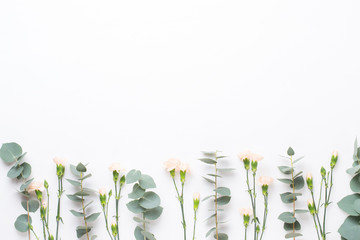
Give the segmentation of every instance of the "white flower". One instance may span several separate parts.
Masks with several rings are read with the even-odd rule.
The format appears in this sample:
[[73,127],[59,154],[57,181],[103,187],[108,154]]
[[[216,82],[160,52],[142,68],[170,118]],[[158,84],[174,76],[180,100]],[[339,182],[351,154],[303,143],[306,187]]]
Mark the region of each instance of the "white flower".
[[180,171],[185,171],[183,172],[187,171],[185,172],[190,173],[190,169],[189,164],[181,162],[179,166],[178,164],[178,169],[175,170]]
[[250,208],[242,208],[239,210],[241,215],[250,216],[253,214],[253,210]]
[[45,189],[43,184],[44,183],[39,181],[35,181],[33,182],[32,182],[29,186],[27,190],[29,191],[27,192],[32,192],[36,190],[43,192]]
[[124,167],[123,169],[121,165],[119,162],[115,162],[113,163],[109,166],[109,170],[112,172],[115,171],[119,172],[124,171]]
[[338,156],[338,152],[334,150],[332,153],[332,156],[337,157]]
[[117,224],[115,220],[113,220],[111,224],[112,226],[116,226]]
[[106,188],[102,187],[104,188],[100,188],[99,191],[100,196],[101,195],[105,195],[106,193]]
[[313,200],[312,199],[308,199],[307,202],[307,204],[312,206],[313,204]]
[[181,161],[177,159],[172,158],[168,159],[166,162],[165,161],[163,165],[167,172],[168,170],[169,172],[175,169],[176,170],[178,170],[180,165],[181,165]]
[[306,176],[306,179],[312,179],[313,177],[311,173],[312,172],[308,172]]
[[200,200],[200,193],[197,192],[193,194],[193,199],[196,200]]
[[249,161],[253,161],[257,162],[263,160],[264,157],[258,154],[250,152],[251,151],[247,151],[245,152],[239,153],[238,156],[241,161],[245,161],[243,160],[248,159]]
[[258,180],[258,182],[261,186],[266,185],[270,185],[273,181],[274,179],[270,177],[266,176],[260,176]]
[[54,157],[53,160],[56,165],[60,165],[65,166],[67,162],[67,159],[64,158]]

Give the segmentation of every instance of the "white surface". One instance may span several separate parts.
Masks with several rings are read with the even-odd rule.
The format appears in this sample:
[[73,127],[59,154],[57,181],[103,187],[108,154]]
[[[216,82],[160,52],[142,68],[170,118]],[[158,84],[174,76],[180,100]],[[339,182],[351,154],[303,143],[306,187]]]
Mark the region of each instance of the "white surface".
[[[111,186],[111,175],[107,168],[112,161],[121,161],[127,169],[138,168],[154,177],[165,209],[161,218],[149,227],[159,240],[173,239],[181,240],[180,211],[170,179],[162,168],[162,162],[173,156],[190,163],[193,173],[186,186],[186,212],[189,229],[192,224],[191,195],[197,190],[204,196],[212,192],[201,178],[206,169],[197,159],[201,149],[221,149],[231,156],[230,165],[238,169],[235,174],[229,176],[223,181],[233,190],[233,199],[226,213],[229,223],[225,226],[230,239],[243,239],[243,230],[238,208],[250,205],[245,189],[243,167],[235,156],[239,151],[249,149],[264,155],[265,159],[260,165],[261,173],[275,177],[281,177],[277,168],[282,162],[278,155],[284,153],[290,144],[297,153],[306,156],[298,170],[313,170],[316,175],[321,165],[327,165],[332,149],[338,149],[340,156],[335,175],[334,203],[350,192],[346,170],[351,164],[352,147],[355,136],[360,135],[359,92],[360,63],[359,2],[355,1],[169,1],[0,1],[0,99],[1,109],[0,142],[17,141],[28,153],[27,160],[32,163],[34,177],[39,180],[47,178],[53,191],[52,205],[55,201],[56,176],[52,157],[57,156],[67,157],[73,164],[79,161],[90,163],[89,169],[93,174],[92,187]],[[7,239],[25,239],[25,235],[17,233],[12,223],[22,211],[16,190],[18,186],[6,177],[8,168],[1,162],[0,173],[2,238]],[[286,190],[282,184],[277,182],[271,187],[269,222],[266,239],[282,239],[285,233],[277,216],[288,208],[281,203],[278,194]],[[64,197],[62,239],[76,239],[74,227],[78,222],[68,211],[73,205]],[[133,239],[135,224],[125,206],[126,198],[121,203],[121,237],[126,240]],[[346,216],[333,203],[329,211],[329,239],[340,239],[336,231]],[[209,228],[203,221],[208,214],[208,204],[202,204],[200,211],[197,239],[202,239]],[[307,215],[302,221],[304,237],[298,239],[316,239],[311,219]],[[94,231],[103,239],[107,239],[101,217]],[[309,195],[307,191],[300,201],[303,208]],[[69,184],[65,184],[66,190],[70,193]],[[125,195],[131,190],[127,186]]]

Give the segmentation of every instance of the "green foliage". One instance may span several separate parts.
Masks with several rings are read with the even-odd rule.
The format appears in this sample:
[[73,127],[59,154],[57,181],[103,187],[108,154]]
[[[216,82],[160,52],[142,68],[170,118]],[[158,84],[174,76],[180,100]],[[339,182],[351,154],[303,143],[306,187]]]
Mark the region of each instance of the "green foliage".
[[134,199],[126,204],[128,210],[135,214],[139,214],[141,217],[134,217],[134,221],[142,225],[136,227],[134,231],[134,235],[136,240],[156,240],[153,234],[146,230],[146,224],[151,223],[148,221],[152,221],[157,219],[161,216],[163,209],[160,205],[161,203],[160,197],[155,192],[151,191],[147,191],[147,189],[156,188],[156,184],[151,176],[143,174],[137,170],[131,170],[126,176],[126,182],[130,184],[134,183],[132,192],[128,194],[128,198]]
[[282,179],[277,179],[281,182],[289,186],[292,192],[287,192],[280,194],[281,201],[286,204],[292,204],[293,208],[292,207],[292,212],[284,212],[279,215],[278,219],[284,223],[284,229],[289,233],[286,233],[285,238],[295,238],[303,235],[298,232],[301,228],[300,222],[298,220],[296,215],[305,211],[295,209],[295,203],[298,199],[299,196],[302,196],[302,193],[296,192],[296,190],[300,190],[304,187],[305,183],[304,179],[301,172],[295,174],[295,169],[294,164],[302,159],[302,157],[295,160],[293,158],[295,152],[293,148],[289,147],[287,151],[288,156],[284,157],[289,162],[289,166],[279,166],[279,171],[288,176],[288,178]]
[[[84,164],[80,163],[76,166],[72,165],[69,167],[76,178],[75,180],[67,179],[67,181],[73,185],[78,190],[73,194],[66,195],[70,200],[77,203],[81,203],[81,207],[80,211],[74,210],[69,211],[76,217],[82,217],[84,224],[84,226],[78,226],[76,229],[76,234],[79,239],[86,235],[87,239],[90,239],[89,232],[92,230],[92,226],[87,225],[90,222],[94,222],[98,217],[101,213],[89,213],[88,208],[93,202],[86,203],[85,197],[92,195],[94,191],[88,188],[84,188],[84,180],[85,180],[92,176],[89,174],[86,175],[87,169]],[[94,234],[91,239],[95,239],[96,237]]]
[[353,160],[352,168],[348,169],[346,172],[351,175],[354,175],[350,183],[350,187],[354,194],[346,196],[338,202],[338,207],[349,215],[341,226],[338,230],[339,234],[341,235],[342,239],[350,240],[354,240],[359,239],[360,231],[360,181],[359,176],[360,178],[360,148],[358,145],[357,139],[355,139],[354,147]]
[[218,186],[218,182],[219,178],[223,178],[223,176],[219,173],[224,172],[233,171],[233,168],[218,168],[218,164],[224,159],[226,159],[226,156],[220,155],[220,151],[216,151],[214,152],[203,152],[204,156],[205,157],[198,159],[202,162],[209,165],[212,165],[214,172],[208,173],[206,177],[203,177],[207,182],[213,185],[214,194],[204,198],[202,201],[205,201],[210,199],[214,200],[212,204],[215,206],[210,211],[214,212],[207,219],[206,221],[213,220],[215,225],[215,226],[206,233],[206,237],[212,235],[214,239],[221,240],[228,240],[228,234],[220,232],[219,227],[223,222],[219,222],[219,212],[224,210],[223,208],[219,208],[219,206],[224,206],[230,203],[231,197],[231,190],[226,187],[222,187]]

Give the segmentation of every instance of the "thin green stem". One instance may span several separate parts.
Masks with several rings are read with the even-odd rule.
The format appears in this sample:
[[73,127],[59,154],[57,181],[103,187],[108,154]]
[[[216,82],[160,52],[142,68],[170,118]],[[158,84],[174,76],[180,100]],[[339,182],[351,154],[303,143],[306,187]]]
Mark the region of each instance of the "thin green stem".
[[29,201],[28,198],[26,202],[27,204],[27,218],[29,226],[28,232],[28,236],[29,240],[31,240],[30,231],[30,220],[29,205]]
[[253,175],[253,198],[254,203],[253,208],[254,224],[254,240],[258,239],[257,226],[258,220],[256,214],[256,185],[255,187],[256,181],[256,172],[254,172]]
[[[293,160],[292,156],[290,157],[291,163],[291,174],[293,194],[295,195],[295,190],[294,175]],[[293,216],[295,219],[295,197],[293,197]],[[293,231],[291,232],[295,233],[295,223],[293,223]],[[295,240],[295,237],[292,239]]]
[[245,227],[245,240],[247,240],[247,227]]
[[[219,239],[218,235],[219,237],[218,222],[218,195],[216,190],[215,193],[215,217],[216,233],[216,240],[217,240]],[[215,189],[217,189],[217,165],[216,163],[214,164],[215,168]],[[217,151],[215,154],[215,160],[217,160]]]
[[[254,209],[255,209],[253,197],[252,190],[250,187],[249,178],[249,170],[247,170],[246,173],[246,182],[248,190],[248,191],[251,201],[253,212],[254,217],[254,221],[256,221],[255,216],[257,215],[255,214],[254,213]],[[254,235],[256,238],[256,228],[255,231]]]
[[119,201],[120,189],[122,188],[119,188],[119,194],[118,191],[117,182],[115,182],[115,197],[116,211],[115,215],[116,221],[117,234],[116,238],[119,240],[119,234],[120,236],[119,231]]
[[194,210],[194,221],[193,236],[193,240],[195,240],[196,227],[197,217],[197,212],[198,211]]
[[263,235],[265,231],[266,227],[266,223],[268,212],[268,196],[264,195],[264,212],[263,221],[262,232],[260,238],[260,240],[263,238]]
[[[145,215],[143,212],[143,231],[146,231],[146,220],[145,222],[146,218],[145,220]],[[144,240],[146,240],[145,234],[144,236]]]
[[[319,215],[318,209],[316,207],[314,203],[315,210],[315,214],[314,219],[315,217],[316,215],[316,219],[315,220],[319,221],[318,222],[319,228],[319,230],[316,224],[316,230],[319,231],[320,229],[320,234],[323,235],[323,233],[320,220]],[[312,201],[315,202],[315,200],[314,195],[312,189],[311,191]]]
[[320,189],[319,199],[317,207],[318,211],[320,208],[320,207],[322,196],[323,181],[323,177],[321,180]]
[[39,240],[39,239],[34,230],[33,229],[32,227],[31,230],[31,231],[36,238],[38,240]]
[[60,213],[61,207],[61,199],[63,191],[63,189],[62,178],[58,178],[58,201],[57,208],[56,225],[57,223],[56,230],[56,240],[58,240],[59,232],[59,226],[61,219]]
[[178,200],[180,204],[182,215],[182,220],[183,230],[184,240],[186,240],[186,225],[184,212],[183,201],[183,194],[184,184],[182,184],[182,187],[181,196],[176,183],[174,177],[172,177],[173,183],[177,194]]
[[113,240],[113,238],[110,232],[108,224],[108,215],[106,213],[105,207],[102,208],[102,209],[105,221],[106,227],[106,229],[109,235],[111,240]]
[[46,240],[46,236],[45,223],[43,219],[42,222],[43,230],[44,240]]
[[317,234],[319,240],[320,240],[319,230],[317,224],[316,220],[314,215],[313,214],[313,219]]
[[329,189],[328,182],[329,184],[328,180],[329,179],[325,180],[325,199],[324,206],[323,223],[323,228],[322,239],[326,239],[326,228],[325,224],[326,220],[326,216],[328,204],[328,187]]

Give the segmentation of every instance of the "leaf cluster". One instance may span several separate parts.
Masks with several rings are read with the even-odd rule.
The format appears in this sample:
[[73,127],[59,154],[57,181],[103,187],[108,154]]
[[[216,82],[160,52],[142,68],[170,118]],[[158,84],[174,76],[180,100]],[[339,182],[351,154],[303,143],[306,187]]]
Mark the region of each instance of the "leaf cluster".
[[163,208],[160,206],[161,202],[160,198],[158,194],[148,189],[156,188],[156,184],[151,176],[141,173],[141,171],[132,169],[126,176],[126,184],[133,184],[132,192],[127,195],[132,200],[126,204],[128,210],[136,214],[140,214],[140,217],[137,216],[133,218],[135,222],[141,224],[135,228],[134,235],[136,240],[144,240],[146,237],[146,240],[156,240],[153,234],[149,232],[146,228],[146,224],[150,223],[150,221],[158,219],[162,215]]
[[[290,162],[288,165],[280,166],[278,168],[283,174],[287,176],[286,178],[277,179],[281,182],[289,186],[293,190],[291,191],[280,194],[281,201],[286,204],[293,204],[297,201],[299,196],[302,196],[302,193],[296,192],[296,190],[300,190],[304,187],[305,183],[303,176],[301,171],[296,174],[294,164],[300,161],[303,157],[298,158],[294,160],[293,159],[294,154],[295,156],[295,152],[290,146],[287,151],[287,156],[282,156]],[[301,225],[296,216],[297,213],[304,213],[308,210],[294,209],[292,212],[284,212],[279,215],[278,219],[284,223],[284,229],[289,232],[285,236],[285,238],[293,238],[298,237],[303,235],[297,231],[301,231]]]
[[338,230],[339,234],[341,235],[342,239],[350,240],[354,240],[359,239],[360,231],[360,171],[360,149],[356,138],[354,145],[353,163],[351,168],[346,171],[352,178],[350,182],[350,187],[354,194],[346,196],[341,200],[338,203],[339,208],[341,209],[349,215],[345,220]]
[[207,165],[212,165],[214,169],[214,173],[209,173],[202,177],[206,180],[206,181],[213,185],[213,194],[209,195],[201,201],[212,200],[214,205],[214,209],[210,209],[213,213],[206,219],[206,221],[211,220],[215,220],[215,226],[211,228],[211,229],[207,231],[206,236],[207,237],[213,234],[214,239],[221,240],[227,240],[229,236],[225,233],[218,231],[218,225],[224,223],[218,221],[218,211],[224,211],[224,208],[219,208],[219,206],[224,206],[230,203],[231,197],[231,190],[227,187],[222,186],[218,186],[218,179],[223,177],[222,173],[223,173],[235,170],[232,168],[218,168],[219,161],[228,157],[223,155],[218,155],[219,151],[214,152],[203,152],[204,156],[205,157],[198,159]]
[[[87,174],[87,169],[85,165],[80,163],[76,166],[70,164],[70,169],[72,173],[75,177],[75,179],[65,179],[73,186],[78,189],[75,193],[66,195],[72,201],[81,204],[81,208],[77,210],[69,210],[75,217],[81,217],[84,221],[84,225],[79,226],[78,225],[76,229],[77,237],[80,238],[86,234],[88,234],[92,230],[92,226],[89,226],[88,223],[93,222],[100,216],[100,212],[94,213],[89,213],[88,209],[94,201],[85,204],[86,201],[85,198],[93,194],[95,191],[89,188],[85,188],[83,182],[92,176],[91,173]],[[95,239],[98,236],[94,235],[91,238],[91,240]]]

